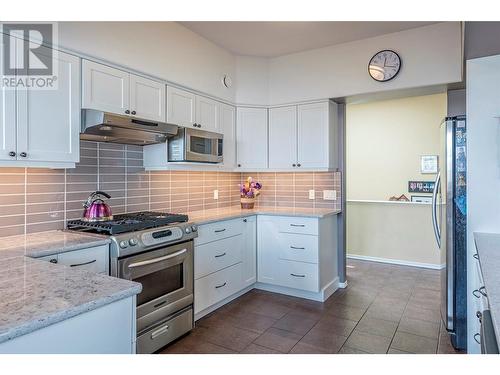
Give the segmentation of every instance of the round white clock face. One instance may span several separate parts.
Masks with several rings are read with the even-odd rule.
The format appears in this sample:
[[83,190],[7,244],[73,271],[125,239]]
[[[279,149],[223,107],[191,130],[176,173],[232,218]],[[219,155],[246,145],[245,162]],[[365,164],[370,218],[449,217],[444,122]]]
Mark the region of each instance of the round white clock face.
[[371,59],[368,66],[368,70],[371,77],[376,80],[383,82],[388,81],[392,79],[398,74],[401,67],[401,60],[398,54],[391,50],[383,50],[374,55]]

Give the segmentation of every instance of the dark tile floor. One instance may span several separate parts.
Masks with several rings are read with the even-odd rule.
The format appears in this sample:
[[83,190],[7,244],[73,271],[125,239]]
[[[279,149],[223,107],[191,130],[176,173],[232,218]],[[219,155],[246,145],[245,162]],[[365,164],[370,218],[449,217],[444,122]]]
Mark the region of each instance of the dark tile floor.
[[438,271],[363,261],[349,260],[347,270],[349,287],[339,290],[324,303],[317,302],[256,290],[249,292],[198,321],[192,332],[163,349],[160,353],[319,353],[339,353],[343,354],[372,353],[406,354],[411,353],[456,353],[450,343],[439,316],[440,291]]

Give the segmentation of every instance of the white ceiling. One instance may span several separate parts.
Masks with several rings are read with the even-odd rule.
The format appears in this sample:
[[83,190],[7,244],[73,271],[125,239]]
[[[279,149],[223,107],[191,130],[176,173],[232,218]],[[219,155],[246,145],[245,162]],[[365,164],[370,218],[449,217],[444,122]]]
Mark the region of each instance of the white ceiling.
[[376,22],[326,21],[324,22],[179,22],[181,24],[214,43],[238,55],[244,55],[264,57],[274,57],[301,51],[368,38],[423,26],[437,22]]

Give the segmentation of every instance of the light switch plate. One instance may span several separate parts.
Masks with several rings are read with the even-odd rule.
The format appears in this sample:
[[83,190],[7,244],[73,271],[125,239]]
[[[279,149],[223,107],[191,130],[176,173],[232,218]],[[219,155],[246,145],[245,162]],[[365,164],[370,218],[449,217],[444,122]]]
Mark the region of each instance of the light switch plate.
[[309,198],[310,200],[314,200],[315,198],[315,190],[309,190]]
[[214,200],[218,200],[219,198],[218,190],[213,190],[213,198]]
[[323,200],[336,200],[337,198],[336,190],[323,190]]

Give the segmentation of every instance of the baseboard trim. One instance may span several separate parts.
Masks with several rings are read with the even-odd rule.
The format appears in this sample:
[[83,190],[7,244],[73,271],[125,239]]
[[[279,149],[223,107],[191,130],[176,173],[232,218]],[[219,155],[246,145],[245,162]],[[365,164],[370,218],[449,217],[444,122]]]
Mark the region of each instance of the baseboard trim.
[[339,287],[339,280],[337,276],[335,279],[331,281],[319,292],[312,292],[286,287],[269,284],[258,282],[255,284],[255,288],[266,291],[288,295],[301,298],[322,302],[326,301]]
[[410,266],[422,268],[439,270],[445,268],[445,265],[432,264],[428,263],[414,262],[409,261],[399,260],[388,258],[373,257],[369,256],[357,255],[351,255],[345,256],[349,259],[353,259],[371,261],[375,262],[392,264],[399,265]]

